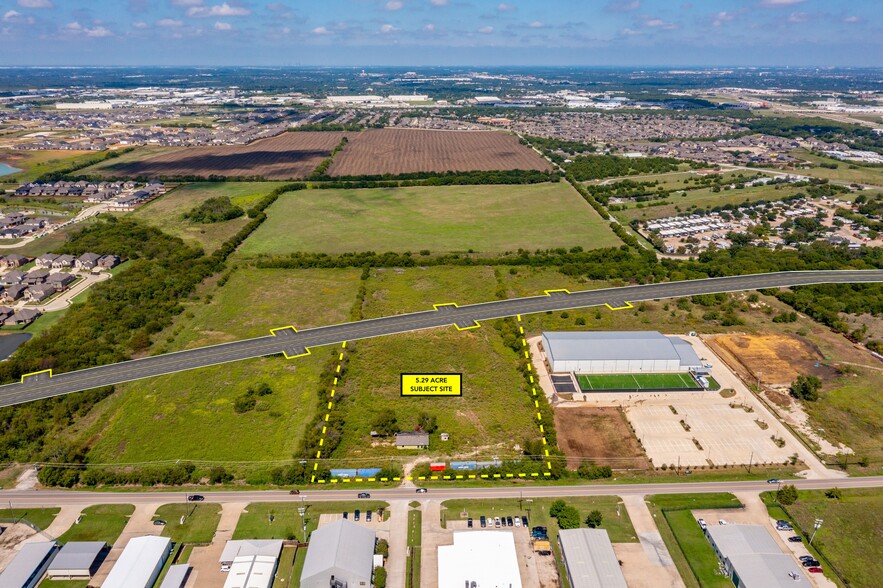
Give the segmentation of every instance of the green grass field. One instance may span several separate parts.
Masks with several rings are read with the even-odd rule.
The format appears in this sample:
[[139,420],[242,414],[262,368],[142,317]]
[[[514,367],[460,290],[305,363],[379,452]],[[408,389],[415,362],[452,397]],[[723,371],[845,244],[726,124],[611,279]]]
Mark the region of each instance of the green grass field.
[[568,183],[555,184],[387,188],[348,190],[308,190],[284,195],[267,210],[268,220],[246,240],[240,250],[242,254],[309,252],[339,253],[355,251],[418,251],[428,249],[434,253],[472,250],[484,253],[499,253],[507,250],[581,246],[585,248],[616,246],[622,244],[604,222]]
[[803,532],[812,532],[814,519],[823,518],[823,524],[812,543],[846,579],[853,588],[873,588],[878,586],[883,575],[883,548],[880,541],[880,535],[883,528],[883,490],[878,489],[844,489],[840,500],[827,498],[822,490],[806,491],[800,490],[798,502],[785,507]]
[[294,546],[284,546],[280,555],[279,562],[276,572],[272,588],[286,588],[295,584],[295,582],[299,582],[299,575],[296,580],[293,573],[294,569],[294,564],[297,548]]
[[18,183],[32,181],[42,174],[49,173],[62,169],[73,163],[89,159],[98,155],[95,151],[38,150],[18,150],[0,149],[0,162],[22,170],[18,172],[0,177],[1,182]]
[[88,588],[89,580],[51,580],[47,578],[42,581],[38,586],[41,588]]
[[[217,504],[199,503],[177,503],[159,506],[153,518],[166,520],[167,524],[163,528],[162,536],[169,537],[174,543],[183,543],[206,544],[210,543],[214,535],[220,520],[221,506]],[[187,515],[184,524],[180,524],[180,517]]]
[[[101,403],[91,417],[78,426],[77,435],[91,442],[90,457],[100,462],[122,463],[171,459],[203,459],[227,461],[260,461],[290,458],[316,408],[315,395],[320,371],[330,355],[329,348],[317,348],[311,356],[288,361],[280,357],[266,357],[162,376],[118,386],[119,392]],[[244,268],[234,272],[223,288],[207,287],[200,301],[185,303],[187,308],[171,328],[161,334],[159,344],[173,351],[243,338],[268,335],[271,328],[294,324],[300,329],[347,320],[359,286],[359,270],[260,270]],[[253,383],[267,382],[275,393],[261,398],[258,409],[238,415],[233,409],[233,402]],[[214,293],[207,305],[207,293]]]
[[[374,420],[385,408],[395,410],[401,430],[413,429],[421,412],[436,416],[439,428],[431,437],[429,450],[420,453],[447,456],[463,452],[478,452],[485,455],[516,456],[514,446],[539,435],[532,403],[523,389],[524,381],[517,369],[518,354],[503,345],[500,335],[489,323],[474,331],[458,332],[452,327],[355,342],[341,393],[347,413],[341,443],[333,455],[334,459],[367,460],[398,456],[415,454],[416,450],[401,451],[395,448],[391,439],[379,440],[370,438]],[[491,300],[495,282],[492,269],[484,267],[444,268],[433,267],[424,269],[388,270],[373,272],[366,284],[368,290],[364,306],[364,317],[371,318],[393,313],[432,308],[432,302],[466,302]],[[400,397],[400,373],[464,373],[463,395],[459,397]],[[450,433],[450,440],[442,443],[438,435],[442,432]],[[370,467],[374,462],[357,462],[362,467]]]
[[732,588],[733,584],[727,577],[718,575],[719,561],[710,544],[702,532],[691,512],[697,509],[711,509],[738,508],[742,506],[736,497],[728,493],[710,493],[706,494],[657,495],[649,497],[649,507],[654,516],[658,529],[674,561],[687,588]]
[[[233,535],[233,539],[297,539],[303,542],[303,520],[298,512],[303,503],[295,502],[285,502],[281,503],[264,502],[250,504],[240,517]],[[307,538],[318,526],[319,519],[322,514],[348,512],[353,513],[357,508],[363,512],[370,510],[376,512],[378,508],[388,509],[388,503],[379,501],[364,500],[356,502],[335,501],[329,502],[312,502],[305,500],[303,504],[307,509],[304,517],[307,523],[306,530]],[[273,521],[269,522],[272,514]]]
[[209,252],[214,250],[243,227],[250,220],[245,215],[233,220],[209,224],[193,223],[182,218],[182,214],[197,206],[209,198],[225,196],[230,198],[232,202],[246,210],[264,196],[282,183],[274,182],[201,182],[182,185],[131,213],[133,217],[154,225],[167,232],[180,237],[188,242],[202,247]]
[[79,524],[75,524],[66,532],[58,538],[60,542],[65,543],[72,541],[103,541],[109,545],[113,544],[122,532],[134,510],[134,505],[99,505],[88,507],[81,512],[81,520]]
[[422,529],[422,511],[413,509],[408,511],[408,519],[407,542],[409,553],[406,563],[406,587],[411,588],[419,588],[420,584]]
[[597,391],[634,390],[649,389],[654,390],[701,389],[700,385],[688,374],[674,373],[659,373],[657,374],[594,374],[590,375],[582,374],[577,375],[578,382],[582,391]]
[[[796,172],[803,175],[832,180],[878,186],[883,186],[883,167],[868,166],[842,161],[827,157],[813,154],[805,149],[797,149],[790,154],[815,165],[809,169],[801,169]],[[837,164],[837,169],[818,167],[820,163],[829,164]],[[856,169],[850,169],[851,164]]]
[[0,520],[8,521],[24,519],[41,529],[47,528],[52,522],[59,512],[61,508],[6,508],[0,510]]

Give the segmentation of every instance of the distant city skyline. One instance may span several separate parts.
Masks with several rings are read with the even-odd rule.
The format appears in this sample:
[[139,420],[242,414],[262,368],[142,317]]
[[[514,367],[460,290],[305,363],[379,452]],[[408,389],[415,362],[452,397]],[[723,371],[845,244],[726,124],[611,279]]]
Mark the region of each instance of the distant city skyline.
[[601,0],[508,0],[504,2],[471,0],[325,0],[320,2],[249,0],[0,0],[0,66],[31,65],[106,65],[431,66],[467,65],[678,66],[883,66],[883,20],[880,0]]

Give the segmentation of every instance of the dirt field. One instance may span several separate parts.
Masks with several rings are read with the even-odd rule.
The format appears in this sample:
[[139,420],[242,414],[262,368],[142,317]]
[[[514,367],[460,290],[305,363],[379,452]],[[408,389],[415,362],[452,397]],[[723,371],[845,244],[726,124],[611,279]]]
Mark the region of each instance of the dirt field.
[[812,374],[821,377],[831,377],[833,370],[820,364],[826,360],[815,346],[802,339],[784,335],[770,334],[768,335],[723,335],[707,338],[706,342],[715,353],[724,355],[735,361],[731,364],[740,368],[747,382],[755,381],[760,377],[762,383],[771,386],[787,386],[801,374]]
[[583,460],[593,461],[598,465],[609,465],[615,468],[642,468],[648,466],[646,459],[629,427],[620,409],[612,407],[587,407],[560,407],[555,410],[555,424],[558,435],[558,444],[568,458],[568,468],[575,470]]
[[212,176],[260,176],[268,180],[300,179],[309,174],[331,151],[341,140],[345,133],[329,132],[288,132],[275,137],[261,140],[245,145],[188,148],[155,156],[144,160],[105,166],[101,169],[102,173],[113,176],[137,177]]
[[394,174],[422,172],[508,170],[518,169],[529,170],[550,170],[547,163],[540,155],[519,143],[517,137],[501,132],[470,132],[400,129],[376,129],[349,136],[350,142],[336,157],[329,170],[330,176],[348,176]]

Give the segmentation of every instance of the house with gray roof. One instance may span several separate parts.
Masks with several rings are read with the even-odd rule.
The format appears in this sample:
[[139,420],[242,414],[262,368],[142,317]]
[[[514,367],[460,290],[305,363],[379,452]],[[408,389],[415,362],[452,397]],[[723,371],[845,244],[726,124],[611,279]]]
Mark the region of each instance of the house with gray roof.
[[322,527],[312,533],[300,580],[300,588],[370,588],[373,574],[373,557],[375,545],[375,532],[366,527],[345,519],[341,519],[333,523]]

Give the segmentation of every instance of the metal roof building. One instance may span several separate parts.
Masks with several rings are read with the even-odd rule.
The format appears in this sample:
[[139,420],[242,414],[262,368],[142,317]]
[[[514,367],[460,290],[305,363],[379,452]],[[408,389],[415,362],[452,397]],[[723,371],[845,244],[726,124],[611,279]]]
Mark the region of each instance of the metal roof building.
[[797,584],[808,581],[802,569],[791,556],[784,553],[765,527],[758,525],[709,525],[705,532],[715,552],[724,564],[727,573],[737,588],[791,588]]
[[615,553],[606,530],[581,528],[579,529],[559,530],[558,539],[571,588],[628,588]]
[[179,564],[170,566],[159,588],[182,588],[189,574],[190,568],[189,564]]
[[438,588],[461,588],[474,583],[482,588],[522,588],[519,566],[515,548],[514,537],[512,531],[466,531],[453,533],[453,545],[438,546]]
[[232,565],[235,559],[240,556],[270,556],[278,559],[281,552],[283,544],[282,540],[231,540],[226,543],[219,561],[222,567],[226,565]]
[[62,547],[49,566],[47,572],[47,577],[53,579],[88,579],[96,572],[108,550],[106,542],[98,541],[96,542],[69,542]]
[[678,337],[664,335],[656,331],[576,332],[544,332],[542,336],[543,351],[552,373],[650,373],[683,372],[703,367],[700,359],[689,343]]
[[368,528],[350,521],[342,519],[329,525],[323,526],[312,533],[301,576],[301,588],[327,588],[334,585],[332,581],[339,582],[343,587],[356,588],[361,586],[370,587],[373,573],[373,558],[375,543],[375,533]]
[[101,588],[149,588],[154,584],[170,552],[171,540],[165,537],[145,536],[131,539],[126,546],[104,582]]
[[0,575],[0,585],[4,588],[33,588],[38,585],[51,561],[57,552],[57,544],[53,541],[48,542],[33,542],[24,544],[21,549],[3,571]]
[[278,556],[258,555],[240,556],[235,557],[223,588],[270,588],[273,582],[278,560]]

